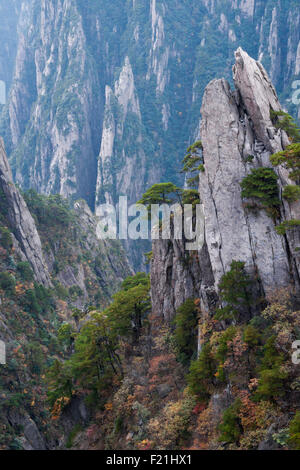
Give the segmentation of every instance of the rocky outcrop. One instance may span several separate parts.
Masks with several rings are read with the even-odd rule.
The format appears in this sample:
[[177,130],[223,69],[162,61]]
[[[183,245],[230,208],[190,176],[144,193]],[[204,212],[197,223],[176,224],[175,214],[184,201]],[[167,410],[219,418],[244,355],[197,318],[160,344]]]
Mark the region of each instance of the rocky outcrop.
[[168,322],[174,318],[177,309],[188,299],[200,297],[200,293],[204,285],[206,294],[206,304],[212,306],[215,300],[214,291],[211,297],[209,293],[213,284],[213,279],[207,251],[205,246],[200,253],[194,252],[187,252],[185,249],[185,242],[182,240],[158,240],[153,242],[153,249],[151,267],[151,297],[153,314],[158,317],[162,317]]
[[[95,285],[100,284],[102,296],[107,302],[125,277],[132,273],[123,249],[118,241],[99,240],[97,236],[97,226],[98,220],[92,212],[84,200],[77,201],[74,205],[74,215],[75,219],[72,231],[68,234],[61,234],[64,238],[63,243],[50,239],[51,235],[36,223],[19,191],[13,183],[11,170],[5,153],[3,141],[0,138],[0,188],[2,195],[10,230],[12,231],[13,242],[18,255],[23,260],[29,262],[32,268],[37,282],[47,287],[51,286],[51,277],[55,277],[64,287],[69,288],[76,286],[81,289],[83,294],[75,303],[76,307],[83,308],[88,301],[90,294],[87,290],[87,283],[93,281]],[[85,269],[82,259],[87,256],[92,260],[96,260],[94,270]],[[63,251],[62,247],[69,247]]]
[[[126,57],[118,79],[114,85],[114,89],[106,85],[105,102],[105,109],[100,152],[98,160],[98,168],[96,194],[96,214],[99,214],[99,205],[104,203],[119,204],[119,196],[127,196],[128,205],[135,204],[147,187],[160,179],[160,169],[149,163],[143,142],[146,131],[142,121],[139,99],[137,93],[132,67],[128,55]],[[143,253],[149,251],[149,245],[142,242],[133,242],[129,241],[124,242],[130,261],[136,270],[144,270]]]
[[[221,277],[228,270],[233,258],[237,260],[245,261],[251,270],[258,273],[265,292],[289,283],[291,279],[289,260],[284,238],[278,235],[275,230],[275,224],[265,211],[254,214],[245,209],[241,195],[241,181],[253,168],[261,166],[271,166],[269,159],[271,151],[281,150],[282,140],[288,141],[281,131],[275,131],[270,119],[270,109],[279,110],[280,106],[276,93],[262,66],[253,60],[240,48],[236,54],[236,63],[234,69],[235,83],[241,95],[234,94],[225,80],[217,80],[210,83],[206,89],[202,106],[201,136],[203,145],[203,156],[205,164],[205,174],[200,179],[200,195],[204,205],[206,221],[205,228],[206,239],[217,287]],[[251,163],[247,162],[248,155],[254,157]]]
[[[126,56],[119,78],[114,85],[114,91],[106,85],[106,102],[100,153],[98,161],[98,174],[96,194],[96,214],[98,204],[105,202],[117,204],[119,195],[127,195],[129,204],[135,203],[146,187],[159,176],[150,170],[150,176],[147,170],[146,156],[142,145],[144,128],[142,122],[139,100],[137,94],[132,67],[128,56]],[[116,172],[116,166],[124,170]]]
[[[275,153],[280,151],[287,147],[290,143],[289,139],[284,131],[274,129],[270,116],[270,109],[277,111],[282,109],[275,90],[265,70],[260,63],[252,59],[243,50],[239,49],[236,53],[236,64],[234,67],[234,81],[237,89],[238,89],[247,113],[254,127],[254,131],[258,137],[264,144],[266,150],[261,152],[262,157],[261,161],[263,166],[270,166],[269,158],[271,153]],[[297,248],[300,242],[300,234],[298,228],[287,232],[286,239],[288,243],[287,249],[291,256],[290,262],[294,277],[299,283],[300,261]],[[282,220],[300,219],[300,201],[289,203],[282,198]],[[279,178],[279,185],[281,192],[286,184],[296,184],[289,179],[288,172],[283,167],[279,167],[277,171]]]
[[23,430],[23,436],[20,440],[21,445],[22,443],[23,450],[46,450],[47,446],[45,438],[40,432],[36,424],[30,417],[28,414],[21,414],[17,411],[13,410],[8,413],[8,421],[11,426],[15,428],[21,427]]
[[[79,286],[83,294],[75,300],[74,305],[79,308],[83,308],[91,302],[92,296],[89,286],[93,286],[93,292],[101,298],[100,302],[101,306],[106,305],[126,277],[132,274],[126,255],[119,241],[101,240],[97,239],[97,226],[98,220],[92,212],[87,204],[83,199],[75,203],[74,208],[74,212],[77,222],[77,232],[75,238],[70,240],[69,248],[70,252],[66,263],[61,263],[61,252],[54,247],[48,254],[49,268],[53,273],[55,262],[59,262],[62,267],[56,275],[60,283],[67,288]],[[88,257],[90,266],[86,266],[83,260]],[[70,259],[77,261],[70,262]]]
[[[270,117],[270,109],[277,110],[282,109],[275,90],[263,66],[240,48],[236,52],[236,62],[234,68],[234,79],[237,90],[231,90],[229,83],[224,79],[213,80],[207,87],[204,94],[201,112],[202,117],[200,132],[203,148],[203,156],[205,172],[200,174],[199,192],[205,215],[205,245],[198,257],[197,263],[187,262],[184,266],[180,263],[187,255],[185,249],[174,240],[168,241],[155,241],[153,245],[153,257],[151,273],[154,312],[168,319],[173,316],[179,304],[189,297],[201,297],[204,310],[209,311],[215,306],[220,278],[228,271],[233,260],[245,261],[248,272],[258,280],[257,287],[261,294],[266,294],[280,287],[299,283],[299,257],[297,247],[299,243],[299,230],[290,233],[285,237],[278,235],[275,229],[275,223],[263,208],[255,211],[248,208],[241,196],[241,182],[253,169],[261,167],[271,167],[270,156],[273,152],[282,151],[290,142],[285,132],[274,127]],[[289,204],[282,199],[281,204],[281,221],[299,217],[299,202]],[[280,190],[287,184],[292,184],[285,169],[277,169]],[[209,274],[208,282],[203,279],[203,273]]]
[[[279,150],[281,146],[287,144],[286,136],[281,133],[275,134],[273,125],[271,121],[270,110],[279,111],[281,107],[275,90],[263,66],[258,62],[248,56],[249,55],[240,48],[235,53],[236,61],[233,70],[233,76],[236,88],[239,90],[242,100],[248,115],[252,122],[257,139],[264,144],[267,150],[274,152]],[[281,142],[279,138],[285,138],[285,142]]]
[[41,242],[34,220],[30,213],[24,200],[20,193],[16,188],[13,182],[12,175],[5,152],[3,140],[0,137],[0,190],[2,190],[6,205],[8,221],[17,241],[17,246],[30,264],[34,273],[36,281],[47,286],[51,286],[50,277],[43,256]]

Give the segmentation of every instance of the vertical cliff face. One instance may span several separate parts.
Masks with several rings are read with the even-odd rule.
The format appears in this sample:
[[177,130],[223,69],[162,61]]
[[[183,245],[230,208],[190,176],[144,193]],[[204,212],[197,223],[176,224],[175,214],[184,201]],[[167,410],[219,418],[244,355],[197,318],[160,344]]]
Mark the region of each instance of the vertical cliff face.
[[[78,307],[82,308],[91,301],[91,290],[96,292],[97,284],[101,294],[101,301],[103,305],[107,302],[125,277],[131,273],[126,257],[118,241],[99,241],[96,236],[97,220],[83,200],[76,203],[73,212],[71,224],[68,235],[64,230],[60,231],[59,220],[54,221],[58,224],[57,228],[52,226],[54,220],[41,219],[37,206],[40,197],[35,201],[30,195],[26,195],[29,207],[13,182],[11,170],[5,152],[3,142],[0,138],[0,179],[1,207],[2,215],[12,233],[15,250],[20,257],[31,265],[36,281],[46,287],[53,287],[51,279],[55,278],[67,289],[78,286],[83,294],[75,302]],[[93,263],[92,269],[83,261],[87,256],[89,260],[89,264]]]
[[114,91],[106,85],[105,102],[105,108],[100,153],[98,161],[98,171],[96,193],[96,207],[103,202],[118,203],[118,195],[127,195],[129,203],[135,203],[138,195],[142,194],[144,190],[155,178],[159,179],[159,172],[152,167],[149,171],[147,157],[143,145],[143,135],[145,135],[145,129],[143,125],[139,101],[136,90],[132,67],[128,56],[126,56],[118,79],[114,85]]
[[151,298],[153,314],[157,317],[162,317],[165,321],[170,322],[174,317],[178,308],[188,299],[197,298],[202,297],[203,305],[209,310],[214,308],[217,302],[217,298],[214,286],[214,277],[210,260],[206,244],[200,252],[187,252],[185,249],[185,242],[180,240],[158,240],[153,242],[153,256],[151,264]]
[[0,16],[2,20],[0,26],[0,42],[1,46],[0,53],[0,80],[5,81],[7,89],[9,89],[12,80],[17,50],[17,29],[20,12],[22,5],[26,3],[21,0],[13,0],[9,2],[0,2]]
[[33,218],[29,211],[25,202],[13,183],[12,174],[7,159],[4,148],[3,140],[0,138],[0,179],[1,205],[5,205],[6,212],[10,227],[15,237],[15,241],[16,247],[22,257],[24,257],[30,264],[34,273],[36,281],[48,287],[50,286],[50,278],[43,255],[41,241]]
[[[299,76],[300,68],[299,7],[298,2],[235,0],[226,3],[218,0],[180,0],[140,0],[125,3],[117,0],[113,3],[103,0],[97,3],[78,0],[56,0],[46,1],[28,0],[9,2],[10,31],[15,31],[18,21],[18,35],[13,40],[9,34],[6,38],[10,60],[4,55],[0,65],[5,77],[11,75],[13,58],[16,54],[14,78],[7,107],[2,115],[1,132],[4,136],[15,178],[23,188],[33,187],[44,193],[58,193],[73,198],[84,197],[92,208],[104,199],[117,199],[118,195],[127,193],[131,201],[139,199],[145,187],[159,180],[170,180],[182,184],[178,168],[186,146],[199,132],[199,110],[205,86],[213,78],[223,76],[230,79],[233,52],[239,44],[264,64],[285,104],[296,114],[296,108],[291,102],[293,80]],[[6,2],[0,0],[0,7],[7,9]]]
[[33,187],[44,193],[60,193],[67,197],[79,195],[85,198],[92,205],[94,194],[92,190],[96,180],[96,156],[98,141],[93,137],[99,133],[101,118],[101,106],[99,102],[99,86],[96,73],[87,54],[86,39],[83,28],[82,19],[74,2],[57,0],[52,2],[32,2],[30,9],[23,12],[14,81],[8,106],[11,141],[11,156],[16,172],[16,179],[24,187]]
[[[280,106],[275,92],[263,68],[240,49],[239,49],[236,55],[235,82],[240,95],[234,94],[225,80],[216,80],[209,84],[203,97],[201,134],[204,151],[205,173],[200,182],[200,194],[204,205],[206,218],[205,233],[216,284],[216,288],[223,274],[229,270],[232,259],[245,261],[251,270],[258,273],[265,292],[290,283],[290,266],[284,238],[276,233],[274,223],[264,210],[254,213],[246,209],[241,196],[241,181],[254,168],[262,166],[271,166],[269,159],[271,152],[282,150],[283,135],[281,130],[275,131],[270,119],[270,109],[279,110]],[[250,163],[246,160],[250,155],[254,157]]]
[[[258,154],[260,156],[262,165],[267,167],[270,166],[270,154],[278,152],[284,149],[289,145],[290,141],[285,132],[274,128],[270,115],[270,110],[278,111],[282,109],[275,90],[265,70],[260,63],[252,59],[242,50],[236,51],[236,63],[234,67],[234,80],[236,87],[239,92],[247,114],[253,127],[255,136],[260,147]],[[299,283],[299,257],[297,248],[299,245],[299,232],[297,228],[288,232],[284,241],[285,245],[285,249],[289,255],[289,266],[295,281]],[[283,221],[294,219],[299,219],[300,213],[300,201],[288,202],[281,197],[281,217]],[[296,184],[289,179],[289,174],[287,170],[280,166],[276,171],[279,177],[278,182],[281,194],[285,185]],[[263,142],[264,148],[258,142]]]
[[[236,53],[236,62],[233,70],[236,89],[233,91],[227,81],[223,79],[213,80],[207,87],[204,94],[201,112],[202,117],[200,133],[203,146],[203,156],[205,172],[200,174],[199,192],[205,215],[205,247],[197,258],[198,270],[197,285],[190,289],[185,288],[192,280],[191,271],[194,265],[188,263],[186,268],[178,276],[174,276],[180,265],[177,260],[187,255],[183,246],[180,252],[180,257],[172,255],[178,251],[176,241],[169,242],[167,249],[164,241],[154,242],[154,258],[152,262],[152,294],[155,310],[165,317],[173,316],[178,305],[176,300],[169,294],[170,301],[167,305],[161,292],[173,289],[182,294],[177,297],[182,301],[190,297],[201,297],[204,310],[210,310],[212,305],[207,296],[208,292],[217,294],[221,277],[228,271],[233,260],[245,261],[247,270],[258,279],[258,287],[262,294],[267,294],[278,288],[299,282],[299,256],[297,248],[299,244],[299,230],[296,229],[286,236],[278,235],[275,229],[275,223],[263,208],[252,211],[241,196],[241,182],[254,168],[271,167],[270,158],[271,154],[283,150],[289,143],[288,137],[284,131],[275,128],[270,117],[270,110],[279,111],[281,106],[274,88],[263,66],[240,48]],[[299,218],[299,201],[289,204],[281,199],[281,221]],[[280,190],[287,184],[292,184],[285,169],[280,167],[277,171]],[[200,273],[211,273],[208,281],[204,282]]]

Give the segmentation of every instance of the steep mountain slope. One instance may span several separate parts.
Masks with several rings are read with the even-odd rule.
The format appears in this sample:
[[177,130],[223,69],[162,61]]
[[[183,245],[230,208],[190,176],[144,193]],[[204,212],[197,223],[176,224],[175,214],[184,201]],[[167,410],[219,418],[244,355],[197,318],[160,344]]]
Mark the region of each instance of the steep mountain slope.
[[18,251],[25,255],[26,260],[31,264],[37,282],[44,284],[48,288],[50,285],[50,278],[45,263],[42,252],[41,242],[33,219],[23,199],[18,190],[14,187],[11,171],[5,153],[3,141],[4,140],[0,139],[0,167],[1,189],[1,207],[3,212],[7,214],[7,219],[10,227],[13,227],[16,238],[16,242],[19,246]]
[[[57,196],[50,197],[40,196],[32,191],[22,196],[13,183],[2,140],[0,144],[0,340],[6,343],[6,365],[1,365],[0,394],[0,447],[7,449],[42,449],[55,447],[58,434],[52,425],[47,403],[44,374],[56,358],[65,356],[57,337],[59,329],[66,321],[76,324],[76,308],[86,313],[89,305],[97,305],[102,308],[106,306],[124,278],[131,273],[126,257],[118,242],[99,242],[96,236],[96,221],[85,202],[80,200],[72,211],[67,202]],[[72,426],[72,415],[85,417],[83,406],[78,404],[72,408],[64,426]]]

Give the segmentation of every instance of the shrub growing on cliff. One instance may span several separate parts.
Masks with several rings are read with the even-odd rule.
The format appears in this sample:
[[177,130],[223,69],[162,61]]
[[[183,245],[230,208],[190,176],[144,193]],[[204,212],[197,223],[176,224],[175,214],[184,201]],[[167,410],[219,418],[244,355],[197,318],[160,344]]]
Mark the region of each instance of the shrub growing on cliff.
[[284,395],[284,382],[287,377],[287,373],[278,366],[270,369],[265,369],[261,371],[259,381],[259,385],[253,399],[257,401],[262,400],[269,400],[274,401],[278,398]]
[[29,263],[27,262],[21,262],[17,264],[17,270],[21,279],[24,281],[28,281],[28,282],[33,280],[34,276],[33,277],[33,272]]
[[261,335],[258,329],[253,326],[254,325],[249,324],[244,328],[243,333],[243,339],[245,343],[249,345],[249,347],[254,348],[258,345],[261,339]]
[[151,205],[158,204],[166,204],[181,203],[182,191],[181,189],[172,183],[162,183],[158,184],[155,184],[145,192],[142,198],[137,202],[140,204],[146,205],[149,211],[151,210]]
[[300,411],[298,411],[293,419],[290,423],[289,432],[289,437],[290,435],[288,442],[291,448],[295,450],[300,450]]
[[55,303],[50,291],[41,285],[35,284],[33,289],[28,289],[22,297],[21,299],[21,303],[24,309],[28,312],[34,315],[39,315],[43,313],[47,313],[48,312],[55,307]]
[[273,123],[277,129],[281,129],[285,131],[289,137],[294,141],[292,142],[300,142],[300,130],[298,126],[292,116],[287,113],[283,111],[277,111],[271,110],[270,112],[270,116]]
[[0,273],[0,289],[4,291],[7,295],[12,295],[15,293],[15,289],[16,283],[15,279],[10,273],[5,271]]
[[270,158],[272,165],[275,167],[282,165],[288,170],[290,170],[289,174],[289,178],[294,181],[298,184],[300,183],[300,143],[294,143],[296,144],[289,145],[286,149],[282,151],[272,155]]
[[238,443],[240,437],[242,433],[241,421],[239,417],[239,414],[241,406],[241,400],[236,400],[230,407],[226,409],[223,415],[222,423],[219,425],[219,429],[220,433],[219,440],[220,442],[231,443]]
[[52,365],[47,373],[47,383],[48,387],[47,398],[49,403],[52,408],[54,405],[59,403],[63,405],[65,403],[67,404],[72,395],[73,387],[71,370],[70,369],[70,362],[63,363],[56,359],[53,365]]
[[230,269],[222,278],[219,285],[219,294],[221,299],[225,306],[217,310],[216,318],[220,320],[231,319],[239,320],[242,313],[249,311],[252,299],[250,292],[251,280],[245,270],[245,263],[240,261],[232,261]]
[[31,213],[35,218],[38,224],[38,225],[46,227],[53,227],[51,226],[66,228],[74,219],[72,210],[70,208],[69,202],[60,195],[55,195],[47,196],[38,194],[34,190],[30,190],[23,194],[23,195]]
[[225,330],[220,337],[218,343],[218,347],[216,351],[216,358],[220,363],[224,363],[226,359],[228,351],[228,343],[232,341],[237,332],[237,327],[233,326],[231,326]]
[[258,200],[262,207],[266,209],[269,214],[273,216],[277,213],[280,205],[278,184],[277,183],[278,178],[276,174],[273,169],[269,168],[258,168],[252,170],[251,174],[245,177],[241,183],[242,191],[242,198],[254,198]]
[[0,243],[2,246],[4,248],[9,251],[10,251],[13,246],[13,242],[12,238],[11,233],[6,227],[0,227]]
[[72,345],[76,336],[73,327],[69,323],[65,323],[59,328],[58,332],[58,336],[57,336],[60,343],[68,350]]
[[187,377],[187,381],[190,390],[192,394],[196,395],[199,400],[205,402],[209,400],[211,393],[214,381],[214,377],[216,372],[216,363],[214,359],[211,347],[208,342],[203,348],[199,356],[199,358],[191,363],[190,369],[189,373]]
[[[52,405],[57,401],[69,396],[61,393],[70,393],[70,378],[78,388],[83,388],[89,392],[89,403],[94,403],[100,396],[101,391],[110,387],[114,376],[121,377],[123,373],[121,358],[119,354],[120,343],[129,340],[134,343],[139,336],[143,318],[150,309],[150,302],[149,293],[150,285],[149,276],[143,273],[138,274],[126,279],[123,283],[120,291],[113,298],[112,304],[101,313],[91,307],[90,312],[90,319],[84,323],[79,332],[76,336],[68,324],[59,330],[59,336],[67,346],[71,346],[75,338],[74,352],[68,361],[61,366],[56,363],[51,370],[49,378],[49,398]],[[74,315],[79,323],[81,312],[75,308]],[[55,370],[59,371],[58,376],[55,380]],[[57,385],[58,392],[55,391]]]
[[255,401],[264,400],[269,400],[274,401],[278,398],[284,395],[285,391],[284,385],[288,375],[286,371],[282,368],[284,361],[282,354],[279,354],[276,347],[276,337],[272,336],[267,341],[264,347],[264,353],[260,369],[259,384],[254,396]]
[[189,299],[177,310],[177,314],[174,320],[175,327],[174,336],[175,344],[177,348],[178,352],[178,360],[184,364],[188,364],[191,358],[196,351],[197,339],[197,317],[198,313],[193,299]]
[[196,173],[196,175],[191,177],[187,179],[187,184],[190,188],[194,188],[198,186],[199,182],[199,173],[205,171],[203,163],[202,150],[203,150],[202,141],[197,141],[187,149],[187,154],[182,161],[183,165],[182,173],[193,175],[191,174]]
[[292,219],[284,222],[280,224],[275,227],[276,231],[279,235],[285,235],[288,230],[291,230],[300,226],[300,220],[296,219]]
[[289,202],[291,203],[296,201],[300,199],[300,186],[288,185],[284,188],[282,196]]

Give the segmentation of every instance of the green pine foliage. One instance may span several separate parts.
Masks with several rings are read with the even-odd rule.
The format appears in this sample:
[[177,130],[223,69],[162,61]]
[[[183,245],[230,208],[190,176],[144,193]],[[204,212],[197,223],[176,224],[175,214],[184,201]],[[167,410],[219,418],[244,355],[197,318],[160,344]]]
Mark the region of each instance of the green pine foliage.
[[26,291],[21,301],[22,306],[25,311],[36,317],[42,314],[46,314],[49,311],[53,310],[55,307],[55,302],[51,290],[44,287],[44,286],[34,283],[34,287],[26,290]]
[[175,329],[174,334],[174,340],[176,348],[178,352],[178,360],[185,365],[189,363],[193,355],[196,351],[197,345],[197,327],[198,323],[197,319],[198,313],[195,303],[194,299],[188,299],[177,311],[176,316],[174,320]]
[[300,187],[295,185],[288,185],[284,187],[282,195],[287,201],[291,203],[295,202],[300,199]]
[[[290,115],[282,111],[276,112],[271,109],[271,118],[275,126],[286,131],[292,143],[286,149],[271,156],[270,159],[273,166],[283,165],[286,169],[290,170],[289,177],[298,184],[300,183],[300,130],[298,126]],[[299,199],[299,192],[291,186],[289,186],[285,190],[283,196],[291,202]]]
[[300,143],[294,143],[289,145],[286,149],[271,156],[270,159],[271,162],[274,167],[281,165],[289,171],[289,178],[299,185],[300,181]]
[[300,226],[300,220],[296,219],[291,219],[280,224],[275,227],[276,230],[279,235],[285,235],[287,231],[292,230]]
[[16,279],[15,278],[13,275],[6,271],[2,272],[0,272],[0,289],[4,291],[9,295],[11,296],[15,294]]
[[218,309],[215,317],[220,320],[225,319],[232,319],[239,320],[244,312],[249,310],[252,300],[250,292],[251,284],[251,280],[245,270],[245,263],[240,261],[233,260],[231,264],[230,269],[222,278],[219,285],[219,292],[220,298],[224,306]]
[[283,355],[278,353],[276,346],[276,336],[271,336],[267,341],[263,349],[263,358],[259,369],[260,375],[258,388],[254,396],[255,400],[269,400],[273,401],[285,394],[285,381],[289,375],[282,367],[284,360]]
[[[181,172],[191,176],[187,180],[187,184],[190,188],[194,188],[198,186],[199,182],[199,173],[205,171],[202,154],[203,148],[201,141],[197,141],[187,149],[187,154],[182,161],[183,167]],[[191,177],[195,173],[197,174]]]
[[29,263],[27,262],[19,262],[17,265],[17,271],[21,280],[28,282],[33,281],[34,277],[33,272]]
[[188,204],[192,205],[194,209],[199,203],[200,205],[200,196],[198,191],[194,189],[189,189],[183,191],[182,201],[183,205]]
[[62,398],[69,398],[72,396],[73,386],[73,379],[69,362],[66,361],[65,363],[57,359],[56,359],[52,365],[49,369],[47,373],[47,396],[49,404],[52,408],[56,402]]
[[291,448],[295,450],[300,450],[300,410],[299,412],[298,410],[293,419],[290,423],[289,430],[289,439],[288,441]]
[[58,226],[64,229],[69,226],[72,221],[74,221],[74,216],[73,212],[70,208],[70,203],[59,194],[47,196],[38,194],[37,192],[31,189],[23,194],[23,196],[31,213],[35,218],[39,227],[46,228],[55,226],[57,231]]
[[[122,359],[119,354],[120,341],[125,341],[134,345],[138,339],[144,321],[150,310],[150,299],[149,295],[150,285],[149,277],[143,272],[128,278],[123,283],[121,289],[113,298],[113,302],[103,311],[98,311],[92,307],[89,310],[90,319],[84,322],[84,316],[82,319],[83,323],[77,335],[68,324],[62,326],[59,331],[59,338],[67,348],[74,342],[74,352],[68,360],[63,363],[55,362],[51,368],[47,377],[48,387],[48,397],[51,407],[65,398],[69,399],[76,390],[82,388],[88,392],[90,404],[94,404],[101,398],[101,391],[109,389],[114,377],[122,377],[123,373],[122,364]],[[76,311],[78,323],[81,319],[80,311]]]
[[223,364],[225,361],[227,356],[228,350],[228,345],[230,341],[232,341],[235,336],[237,332],[237,328],[234,326],[230,326],[223,332],[219,340],[218,345],[215,356],[219,363]]
[[165,183],[155,184],[144,193],[143,197],[139,200],[137,204],[142,204],[148,207],[148,211],[151,211],[151,205],[157,204],[161,205],[162,204],[170,204],[181,203],[182,197],[182,189],[181,189],[172,183],[168,182],[170,183]]
[[187,382],[189,386],[191,393],[195,395],[200,402],[207,402],[211,395],[213,389],[214,381],[214,376],[216,372],[216,362],[213,355],[211,347],[209,343],[206,343],[203,347],[198,359],[192,362],[190,368],[189,373],[187,376]]
[[139,200],[137,204],[142,204],[146,206],[150,216],[151,212],[151,205],[159,205],[166,204],[168,205],[179,204],[182,206],[186,204],[191,204],[194,209],[196,205],[200,203],[200,199],[198,191],[194,189],[190,189],[186,190],[181,189],[172,183],[162,183],[158,184],[155,184],[144,193],[143,197]]
[[69,323],[65,323],[59,328],[58,332],[57,337],[60,343],[68,350],[74,342],[75,334],[74,328]]
[[134,276],[126,278],[122,283],[121,288],[122,290],[127,291],[131,289],[140,285],[145,286],[149,288],[149,277],[146,273],[142,272],[141,272],[139,273],[138,273]]
[[261,339],[261,334],[259,330],[254,326],[252,324],[248,324],[244,329],[243,334],[243,339],[248,346],[249,344],[249,347],[253,348],[257,347],[260,343]]
[[13,246],[13,242],[10,230],[8,228],[1,226],[0,227],[0,244],[2,247],[10,252]]
[[236,400],[229,408],[227,408],[223,414],[223,418],[221,423],[219,427],[220,434],[219,439],[220,442],[224,442],[228,444],[231,443],[238,443],[240,437],[242,433],[242,429],[241,422],[239,417],[239,413],[241,406],[240,400]]
[[271,119],[276,128],[284,130],[293,142],[300,142],[300,130],[298,126],[292,116],[287,113],[283,111],[278,111],[270,110],[270,113]]
[[245,177],[241,183],[242,191],[242,198],[253,198],[258,201],[262,208],[266,209],[269,214],[273,216],[278,214],[278,212],[280,205],[278,184],[277,182],[278,178],[274,170],[269,168],[256,168],[258,169],[253,169],[249,175]]
[[147,265],[149,265],[151,262],[153,258],[153,251],[149,251],[151,252],[144,253],[145,263]]

